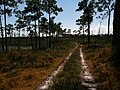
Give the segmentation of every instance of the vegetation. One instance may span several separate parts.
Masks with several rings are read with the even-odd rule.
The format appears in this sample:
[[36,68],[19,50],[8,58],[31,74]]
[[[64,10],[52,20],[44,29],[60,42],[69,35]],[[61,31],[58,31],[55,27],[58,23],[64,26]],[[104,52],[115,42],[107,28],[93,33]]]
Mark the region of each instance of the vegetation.
[[66,63],[62,72],[60,73],[59,74],[55,79],[54,81],[54,85],[52,86],[51,90],[84,90],[86,89],[82,87],[81,85],[81,81],[80,72],[81,72],[80,68],[81,70],[80,61],[79,48],[77,48],[73,53],[70,58]]
[[116,0],[115,9],[114,15],[113,28],[113,36],[112,47],[113,45],[112,51],[112,55],[113,57],[112,58],[115,62],[117,64],[115,64],[119,69],[120,65],[119,63],[120,61],[120,56],[119,58],[120,52],[120,46],[119,48],[120,44],[119,40],[120,38],[120,30],[119,19],[120,21],[119,10],[118,9],[120,4],[118,0]]
[[[10,35],[10,37],[16,37],[16,35],[15,33],[18,32],[18,36],[19,38],[23,35],[21,35],[21,31],[27,32],[25,36],[25,32],[24,35],[24,37],[27,36],[30,36],[31,42],[31,47],[33,47],[33,40],[35,41],[33,50],[34,49],[41,49],[40,44],[41,46],[41,42],[40,37],[44,37],[40,35],[42,34],[46,34],[46,37],[49,37],[47,41],[46,39],[47,44],[48,42],[47,47],[51,48],[52,45],[50,44],[52,43],[51,39],[52,37],[55,32],[57,37],[57,34],[61,34],[56,32],[62,32],[59,22],[58,24],[54,22],[54,18],[56,17],[51,15],[55,15],[57,16],[59,12],[62,12],[63,10],[62,8],[57,6],[57,1],[55,0],[23,0],[19,0],[15,1],[15,0],[10,1],[6,1],[2,0],[0,3],[0,16],[5,15],[4,16],[4,28],[1,19],[2,21],[1,16],[0,19],[1,33],[5,33],[5,35],[6,36],[2,37],[2,49],[3,51],[7,51],[9,47],[8,44],[9,44],[8,41],[7,42],[9,36],[7,35]],[[14,15],[17,19],[15,23],[7,23],[6,17],[9,16],[9,17]],[[44,13],[48,13],[49,17],[49,19],[46,19],[48,18],[44,16]],[[24,8],[22,9],[21,10],[20,5],[23,5]],[[16,32],[14,33],[13,33],[13,29]],[[56,29],[53,27],[56,26]],[[21,40],[17,41],[20,42],[20,41]],[[8,28],[6,27],[9,26]],[[39,45],[38,43],[39,40]],[[15,25],[12,25],[13,24]]]
[[[93,19],[93,14],[96,8],[97,8],[98,11],[101,11],[103,14],[105,10],[106,11],[104,15],[102,16],[107,15],[109,16],[108,21],[108,40],[109,38],[109,32],[110,16],[113,9],[114,11],[114,17],[113,32],[112,47],[111,60],[115,60],[113,61],[117,64],[115,65],[119,67],[119,54],[120,50],[119,45],[120,47],[119,43],[120,45],[119,40],[120,33],[119,30],[120,32],[119,28],[120,30],[119,19],[120,19],[119,14],[119,9],[118,11],[119,5],[118,0],[106,0],[103,2],[100,0],[97,1],[93,0],[88,1],[90,0],[84,0],[78,3],[78,9],[76,11],[84,10],[83,15],[85,14],[85,10],[88,17],[89,15],[88,19],[86,16],[88,25],[87,27],[88,29],[88,46],[91,46],[89,45],[90,43],[90,21],[92,21]],[[88,8],[92,10],[89,10],[87,12],[88,7],[90,7]],[[94,13],[96,14],[97,11]],[[91,20],[90,19],[91,16]],[[81,17],[80,18],[81,20]],[[82,26],[82,23],[81,24]]]
[[[70,34],[71,29],[62,29],[62,22],[55,23],[55,19],[58,14],[63,11],[63,7],[58,6],[57,0],[0,0],[0,30],[1,34],[0,43],[0,90],[15,90],[19,89],[24,90],[22,89],[28,90],[33,89],[47,77],[48,77],[51,72],[62,63],[64,59],[72,49],[75,45],[75,42],[83,44],[83,49],[85,57],[90,68],[96,80],[99,84],[98,88],[101,90],[118,90],[120,86],[119,78],[120,74],[120,34],[120,12],[119,7],[120,9],[120,4],[119,0],[83,0],[78,3],[78,7],[75,11],[82,11],[83,15],[81,15],[79,19],[76,20],[76,24],[79,25],[79,30],[74,32],[78,32],[78,35],[74,35]],[[78,49],[76,49],[70,59],[66,64],[63,71],[57,77],[54,82],[55,83],[52,88],[54,90],[63,90],[70,89],[70,90],[85,89],[80,85],[81,81],[79,75],[80,70],[79,57]],[[98,19],[100,19],[100,26],[101,24],[101,20],[105,19],[108,15],[108,35],[103,35],[99,33],[98,35],[93,35],[90,33],[91,29],[90,24],[96,19],[96,15],[98,15]],[[113,34],[109,36],[110,32],[110,19],[112,10],[114,12],[113,29]],[[7,22],[7,17],[15,17],[16,19],[15,23],[11,22]],[[21,4],[23,7],[21,10]],[[83,30],[82,35],[81,34],[82,29]],[[86,31],[87,35],[84,35]],[[21,31],[23,33],[21,36]]]
[[56,68],[57,68],[58,65],[63,62],[64,59],[70,52],[75,45],[75,43],[69,42],[70,43],[66,42],[63,41],[63,42],[57,44],[57,47],[53,49],[55,50],[49,49],[40,51],[24,50],[13,50],[8,52],[0,53],[1,58],[0,61],[0,89],[5,90],[23,90],[32,90],[36,87]]
[[[120,82],[119,76],[120,74],[119,69],[116,69],[115,62],[114,60],[109,60],[112,59],[111,52],[112,54],[112,45],[111,41],[107,42],[106,41],[105,39],[96,38],[100,40],[97,42],[95,43],[97,44],[91,44],[90,48],[89,46],[88,48],[87,44],[85,45],[84,43],[83,50],[85,59],[92,73],[95,77],[95,80],[98,84],[99,82],[98,89],[99,90],[118,90],[120,87],[119,88],[120,84],[119,80]],[[93,37],[91,37],[92,39],[92,41],[97,40]],[[106,38],[107,40],[107,35]],[[104,45],[103,43],[104,41]]]
[[[90,43],[90,25],[93,20],[93,17],[95,13],[94,8],[95,7],[94,4],[94,0],[92,0],[89,2],[85,0],[84,0],[78,3],[78,9],[75,10],[78,11],[82,11],[83,9],[84,13],[83,11],[83,16],[79,17],[81,18],[81,25],[86,25],[87,23],[87,30],[86,30],[88,33],[88,47]],[[84,17],[85,17],[85,18],[84,19]],[[79,20],[79,19],[78,18],[78,20]],[[83,20],[82,21],[82,19],[83,19]],[[83,28],[84,28],[84,27],[83,26]]]
[[97,0],[100,2],[96,2],[96,6],[98,10],[98,12],[101,12],[100,16],[97,17],[103,19],[105,19],[108,15],[108,36],[107,40],[109,40],[110,28],[111,14],[114,9],[115,4],[114,0],[103,0],[105,1]]

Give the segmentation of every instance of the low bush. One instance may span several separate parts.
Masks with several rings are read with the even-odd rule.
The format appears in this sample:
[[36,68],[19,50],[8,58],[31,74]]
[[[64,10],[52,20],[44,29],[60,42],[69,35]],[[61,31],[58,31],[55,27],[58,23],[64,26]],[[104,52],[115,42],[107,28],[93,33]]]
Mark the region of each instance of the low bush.
[[[117,75],[120,75],[120,72],[116,69],[115,68],[113,64],[114,61],[110,60],[112,61],[109,60],[111,56],[110,57],[112,49],[111,50],[111,45],[108,41],[108,44],[107,42],[103,44],[100,43],[96,44],[98,47],[88,47],[85,45],[84,44],[83,50],[85,58],[85,59],[87,62],[88,66],[89,66],[92,73],[95,77],[96,81],[99,83],[98,88],[100,90],[119,90],[120,86],[120,82],[119,82],[120,80]],[[100,48],[99,46],[100,44]]]
[[[0,90],[7,90],[11,89],[18,90],[18,88],[23,88],[20,90],[33,90],[33,88],[37,87],[37,85],[43,81],[52,71],[56,69],[58,65],[60,65],[61,61],[62,63],[64,59],[75,46],[75,44],[76,43],[67,41],[69,42],[62,41],[64,42],[60,42],[56,47],[57,48],[52,49],[38,50],[21,50],[23,49],[9,51],[7,52],[0,52],[0,57],[1,55],[0,62]],[[61,49],[62,48],[64,49]]]

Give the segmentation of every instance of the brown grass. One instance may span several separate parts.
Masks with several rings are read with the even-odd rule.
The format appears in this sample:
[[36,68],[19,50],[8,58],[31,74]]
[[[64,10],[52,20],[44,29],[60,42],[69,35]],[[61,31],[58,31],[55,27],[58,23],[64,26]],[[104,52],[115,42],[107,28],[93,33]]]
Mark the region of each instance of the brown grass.
[[12,75],[11,72],[3,73],[5,74],[0,74],[0,79],[1,77],[2,81],[0,85],[0,87],[3,87],[10,90],[32,90],[39,85],[42,81],[46,79],[51,72],[63,61],[63,58],[60,58],[56,59],[54,63],[49,67],[43,68],[29,68],[19,69],[15,69],[16,75]]
[[[1,54],[0,65],[1,65],[0,72],[0,90],[33,90],[49,76],[60,64],[64,61],[66,56],[71,52],[74,46],[74,45],[71,47],[66,48],[68,49],[60,50],[52,50],[50,49],[42,51],[35,52],[27,51],[16,51],[11,53],[13,54],[7,53],[0,53]],[[21,63],[19,59],[19,56],[21,60],[21,55],[23,60],[24,59],[25,62],[21,64]],[[11,58],[8,58],[8,55],[11,55],[15,56],[15,62],[14,59],[11,59],[12,56],[9,57]],[[13,67],[14,64],[12,63],[16,63],[16,65],[17,66]],[[24,64],[25,63],[27,64]],[[26,66],[27,65],[29,66]]]
[[89,48],[86,50],[83,49],[84,53],[85,59],[93,75],[94,75],[97,82],[100,83],[98,87],[101,90],[108,90],[110,89],[115,90],[119,90],[120,86],[120,77],[119,79],[120,72],[113,66],[111,61],[109,61],[109,60],[111,53],[111,47],[109,47],[111,46],[107,47],[93,48],[94,49]]

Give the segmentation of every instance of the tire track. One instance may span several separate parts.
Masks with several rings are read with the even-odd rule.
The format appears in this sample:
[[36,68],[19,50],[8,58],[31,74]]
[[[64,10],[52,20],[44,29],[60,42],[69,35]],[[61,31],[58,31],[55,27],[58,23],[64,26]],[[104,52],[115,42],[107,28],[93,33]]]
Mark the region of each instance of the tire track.
[[95,82],[94,77],[90,72],[88,67],[84,59],[83,53],[82,52],[82,48],[80,48],[80,53],[81,61],[81,65],[82,71],[81,71],[82,85],[87,88],[89,89],[87,90],[97,90],[97,85],[99,85]]
[[44,80],[42,84],[40,84],[36,90],[47,90],[53,85],[53,81],[57,74],[61,72],[62,71],[65,64],[69,59],[72,54],[78,46],[76,43],[76,46],[73,50],[66,58],[63,63],[59,66],[58,67],[54,72],[53,70],[53,72],[45,81]]

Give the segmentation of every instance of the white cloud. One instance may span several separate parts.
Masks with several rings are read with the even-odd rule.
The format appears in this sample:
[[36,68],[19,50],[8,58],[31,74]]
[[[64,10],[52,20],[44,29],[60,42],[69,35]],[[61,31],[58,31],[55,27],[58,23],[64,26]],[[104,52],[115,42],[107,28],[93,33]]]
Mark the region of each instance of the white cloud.
[[[100,25],[96,25],[98,26],[91,26],[91,34],[97,35],[99,32],[100,29],[100,34],[107,34],[108,32],[108,26],[103,25],[102,24],[100,28]],[[112,34],[113,30],[113,26],[110,26],[110,34]]]

